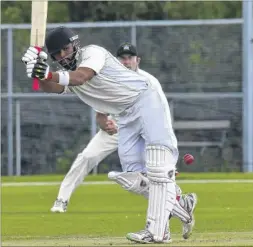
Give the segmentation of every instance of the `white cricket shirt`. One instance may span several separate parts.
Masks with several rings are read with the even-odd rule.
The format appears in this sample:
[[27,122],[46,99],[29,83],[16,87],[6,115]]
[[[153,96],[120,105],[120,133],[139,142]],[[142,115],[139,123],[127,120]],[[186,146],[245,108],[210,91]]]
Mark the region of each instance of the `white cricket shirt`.
[[159,82],[154,76],[145,71],[141,69],[138,69],[136,72],[141,75],[147,78],[152,86],[158,93],[161,98],[163,104],[168,104],[167,99],[164,93],[160,83]]
[[[137,69],[136,73],[145,77],[149,80],[149,82],[152,86],[158,93],[161,99],[163,105],[164,104],[168,104],[167,99],[164,93],[160,83],[159,82],[154,76],[145,71],[141,69]],[[118,121],[118,117],[114,115],[112,116],[113,120],[117,122]]]
[[138,97],[140,93],[148,88],[148,79],[145,77],[140,75],[135,72],[128,69],[123,65],[108,51],[102,47],[94,45],[90,45],[81,49],[77,56],[77,66],[90,68],[96,72],[96,75],[90,80],[79,86],[68,86],[65,91],[69,90],[74,93],[83,101],[94,109],[100,112],[105,112],[111,114],[118,114],[122,112],[127,108],[131,106]]

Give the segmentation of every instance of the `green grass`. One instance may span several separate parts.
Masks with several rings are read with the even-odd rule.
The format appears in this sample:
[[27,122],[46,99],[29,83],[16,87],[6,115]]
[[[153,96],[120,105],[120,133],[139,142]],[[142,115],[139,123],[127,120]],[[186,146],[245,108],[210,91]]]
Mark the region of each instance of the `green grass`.
[[[183,180],[189,179],[193,180],[204,179],[253,179],[253,173],[213,173],[210,172],[206,173],[180,173],[180,175],[176,177],[179,180]],[[53,182],[62,181],[65,175],[36,175],[32,176],[19,176],[21,177],[13,176],[2,176],[1,178],[2,182]],[[108,181],[106,173],[101,175],[94,175],[96,176],[90,175],[88,176],[85,181]]]
[[[78,236],[72,237],[66,237],[62,236],[64,237],[52,238],[37,239],[33,241],[29,240],[22,240],[16,241],[14,240],[3,243],[3,246],[49,246],[64,246],[68,247],[73,246],[113,246],[117,247],[121,246],[138,247],[144,245],[139,245],[128,242],[123,237],[95,238],[82,237]],[[173,234],[173,243],[164,245],[156,244],[148,245],[149,247],[158,246],[156,247],[167,246],[209,246],[207,247],[214,246],[247,246],[252,247],[253,242],[252,239],[252,232],[239,233],[233,232],[226,235],[223,233],[209,234],[210,235],[195,233],[189,240],[182,240],[182,237],[178,234]]]
[[[124,237],[127,232],[140,230],[144,227],[147,203],[145,199],[140,196],[134,195],[122,190],[118,185],[90,185],[79,187],[73,195],[66,214],[51,214],[49,210],[58,193],[58,186],[31,186],[2,187],[2,236],[3,246],[68,246],[108,245],[118,246],[130,244]],[[172,219],[171,224],[172,236],[174,240],[173,246],[242,246],[253,246],[253,183],[245,183],[207,184],[182,184],[181,187],[184,192],[196,192],[199,199],[196,211],[196,225],[193,236],[187,242],[181,239],[181,223],[176,219]],[[54,180],[45,180],[48,176],[41,180],[27,180],[30,181],[56,181]],[[191,173],[190,176],[198,176]],[[102,179],[105,176],[98,176]],[[94,177],[90,175],[89,179]]]

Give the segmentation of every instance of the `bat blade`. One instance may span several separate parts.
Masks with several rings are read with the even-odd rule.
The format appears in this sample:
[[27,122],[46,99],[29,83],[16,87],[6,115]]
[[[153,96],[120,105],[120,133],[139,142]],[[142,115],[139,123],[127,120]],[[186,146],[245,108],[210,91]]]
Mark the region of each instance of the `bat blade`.
[[[31,22],[30,46],[35,46],[38,50],[40,52],[42,47],[44,46],[46,31],[47,18],[48,2],[47,0],[34,0],[32,1]],[[39,87],[39,83],[38,79],[34,79],[33,82],[33,89],[38,91]]]
[[44,46],[46,30],[47,17],[48,1],[44,0],[34,0],[36,1],[32,1],[31,23],[31,29],[30,44],[33,46],[43,47]]

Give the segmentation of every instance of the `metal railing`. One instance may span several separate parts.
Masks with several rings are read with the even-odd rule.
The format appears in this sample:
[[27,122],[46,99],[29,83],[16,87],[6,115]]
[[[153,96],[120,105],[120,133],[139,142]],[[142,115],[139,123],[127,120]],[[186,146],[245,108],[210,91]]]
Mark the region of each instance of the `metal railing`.
[[[52,28],[62,25],[72,28],[97,28],[120,27],[131,27],[131,40],[133,44],[136,44],[137,35],[136,27],[145,27],[149,26],[153,27],[162,26],[188,26],[211,25],[222,25],[241,24],[243,29],[243,63],[244,67],[243,74],[243,93],[207,93],[203,94],[195,93],[186,94],[184,93],[166,94],[169,99],[189,98],[194,99],[203,99],[219,97],[221,98],[228,97],[243,98],[243,105],[244,113],[243,117],[244,121],[243,130],[243,146],[244,154],[243,158],[245,163],[253,163],[253,96],[253,84],[252,80],[253,76],[253,61],[253,54],[252,41],[253,37],[252,24],[252,1],[244,1],[244,19],[230,19],[208,20],[189,20],[167,21],[144,21],[108,22],[84,23],[66,23],[48,24],[47,27]],[[13,64],[13,29],[28,29],[32,26],[29,24],[4,24],[0,26],[2,30],[7,29],[7,44],[6,51],[8,55],[7,58],[7,80],[8,88],[7,93],[2,93],[0,98],[8,100],[7,108],[8,154],[8,175],[13,175],[13,143],[14,139],[13,130],[13,104],[15,100],[16,122],[16,146],[17,150],[16,161],[16,174],[20,175],[20,159],[21,155],[20,150],[20,106],[19,104],[20,100],[30,98],[45,98],[56,99],[63,97],[66,99],[76,97],[71,95],[65,96],[51,95],[36,93],[33,94],[13,93],[13,75],[14,71]],[[92,136],[96,132],[94,116],[92,119]],[[244,166],[244,171],[253,172],[253,167]]]
[[[57,100],[63,99],[66,100],[80,100],[75,94],[59,95],[55,94],[39,93],[33,93],[35,94],[27,93],[15,93],[11,95],[14,102],[15,108],[15,124],[14,122],[15,130],[15,138],[13,135],[13,140],[15,139],[15,148],[16,146],[15,153],[16,151],[15,172],[13,166],[9,168],[9,173],[14,174],[17,176],[21,176],[21,159],[22,155],[21,150],[22,146],[21,141],[21,118],[20,105],[22,101],[27,99],[38,100],[38,99]],[[227,99],[242,99],[244,94],[237,92],[239,93],[178,93],[166,93],[166,97],[171,101],[176,100],[202,100]],[[90,135],[91,139],[96,133],[97,128],[96,121],[95,112],[90,107],[91,124]],[[9,95],[5,93],[0,95],[2,99],[7,99]],[[97,168],[93,169],[93,174],[97,174]],[[172,115],[172,119],[175,117]],[[171,113],[173,115],[172,110]]]

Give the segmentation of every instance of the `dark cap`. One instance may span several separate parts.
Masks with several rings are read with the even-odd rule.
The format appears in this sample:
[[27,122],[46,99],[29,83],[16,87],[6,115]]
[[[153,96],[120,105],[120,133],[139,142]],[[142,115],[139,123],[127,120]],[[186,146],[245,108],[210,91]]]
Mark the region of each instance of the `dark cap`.
[[135,46],[130,43],[127,42],[122,44],[121,45],[118,49],[116,54],[117,56],[118,57],[124,55],[124,54],[128,54],[134,56],[138,56],[137,50]]

